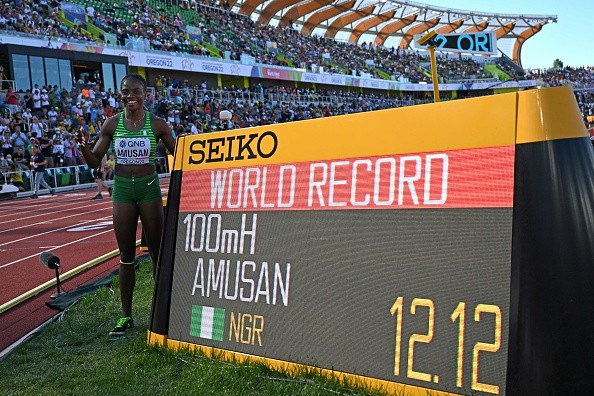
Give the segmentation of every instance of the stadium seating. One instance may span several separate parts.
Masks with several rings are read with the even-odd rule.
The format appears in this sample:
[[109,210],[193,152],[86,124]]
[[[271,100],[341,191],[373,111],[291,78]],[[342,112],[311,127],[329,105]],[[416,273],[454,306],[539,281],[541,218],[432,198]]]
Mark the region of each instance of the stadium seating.
[[[59,3],[46,4],[12,0],[0,5],[0,29],[89,40],[100,40],[102,34],[113,33],[122,41],[146,37],[151,47],[157,49],[236,59],[243,54],[249,54],[259,62],[312,69],[315,64],[330,72],[363,74],[388,79],[429,83],[431,76],[427,58],[415,52],[377,48],[364,43],[356,46],[316,37],[305,37],[288,27],[280,29],[260,25],[243,16],[201,6],[196,10],[170,6],[156,0],[134,2],[130,1],[118,6],[103,0],[77,0],[92,16],[86,30],[68,23],[60,13]],[[262,125],[419,104],[430,100],[420,95],[387,93],[383,95],[358,90],[285,87],[272,80],[264,86],[259,84],[248,88],[232,86],[213,87],[197,86],[164,75],[150,82],[150,106],[157,114],[167,120],[176,134],[205,132]],[[523,70],[505,57],[498,58],[496,62],[484,65],[471,58],[442,57],[438,63],[440,79],[444,81],[495,78],[502,80],[522,78],[536,79],[539,86],[573,85],[578,103],[586,124],[594,125],[594,76],[592,67],[574,68],[569,67],[543,70]],[[70,92],[62,93],[54,87],[42,87],[58,97],[59,113],[55,124],[30,107],[57,146],[61,146],[76,127],[72,122],[77,112],[82,113],[80,101],[81,85],[77,84]],[[80,156],[63,163],[63,152],[56,151],[53,155],[56,166],[67,165],[56,176],[58,187],[77,183],[77,174],[80,182],[93,182],[91,171],[87,166],[76,168],[82,161]],[[23,113],[23,129],[29,139],[31,117],[24,111],[32,103],[26,99],[32,94],[21,92],[11,115],[0,119],[0,129],[13,132],[17,121],[15,113]],[[116,109],[109,109],[98,99],[91,101],[91,109],[97,114],[92,126],[97,132],[108,110],[118,112],[121,107],[118,94],[110,94],[116,99]],[[94,81],[82,81],[95,91],[96,99],[108,96]],[[223,122],[218,117],[220,110],[230,110],[233,115],[231,121]],[[24,171],[23,178],[25,189],[30,189],[30,171]],[[186,30],[189,25],[195,27],[191,36]],[[8,143],[4,153],[9,155],[12,148]],[[52,186],[55,182],[51,176],[48,180]],[[165,155],[161,146],[159,155]]]
[[[275,28],[254,22],[245,16],[210,7],[187,9],[155,0],[137,2],[129,0],[122,4],[114,3],[103,0],[73,0],[87,10],[88,25],[85,30],[63,17],[59,4],[54,8],[29,1],[11,1],[0,6],[0,10],[10,15],[16,12],[31,18],[29,22],[12,22],[8,20],[4,28],[23,32],[90,40],[105,40],[105,33],[116,35],[119,45],[134,42],[142,42],[152,49],[226,58],[238,61],[242,54],[252,56],[257,63],[295,67],[316,71],[320,66],[329,72],[388,79],[403,79],[414,82],[430,82],[430,75],[421,71],[428,58],[415,52],[377,47],[364,43],[360,45],[347,44],[319,37],[301,35],[290,27]],[[439,72],[442,81],[466,80],[492,77],[478,61],[471,59],[451,59],[441,64]]]

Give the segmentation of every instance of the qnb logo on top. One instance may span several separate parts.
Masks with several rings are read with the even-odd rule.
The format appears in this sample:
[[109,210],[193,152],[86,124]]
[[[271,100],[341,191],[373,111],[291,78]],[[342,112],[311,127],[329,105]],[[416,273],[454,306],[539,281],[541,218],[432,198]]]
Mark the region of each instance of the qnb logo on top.
[[117,160],[117,164],[141,164],[148,163],[151,149],[151,143],[149,137],[144,137],[140,138],[117,138],[115,143]]
[[214,162],[245,160],[252,160],[258,158],[268,158],[274,155],[278,147],[278,136],[272,131],[268,131],[261,133],[254,133],[243,135],[235,135],[218,138],[204,139],[195,140],[190,143],[188,164],[198,164]]
[[129,158],[146,157],[150,154],[151,144],[148,138],[120,138],[116,139],[117,155],[118,158],[122,157]]

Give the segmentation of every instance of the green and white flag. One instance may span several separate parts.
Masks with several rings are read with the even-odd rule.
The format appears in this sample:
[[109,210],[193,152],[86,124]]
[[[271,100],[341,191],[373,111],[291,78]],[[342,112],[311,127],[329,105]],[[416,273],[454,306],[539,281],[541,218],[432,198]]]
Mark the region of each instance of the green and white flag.
[[204,306],[194,305],[192,308],[192,312],[190,328],[190,335],[196,337],[214,340],[222,341],[223,337],[225,320],[225,309],[221,308],[208,307]]

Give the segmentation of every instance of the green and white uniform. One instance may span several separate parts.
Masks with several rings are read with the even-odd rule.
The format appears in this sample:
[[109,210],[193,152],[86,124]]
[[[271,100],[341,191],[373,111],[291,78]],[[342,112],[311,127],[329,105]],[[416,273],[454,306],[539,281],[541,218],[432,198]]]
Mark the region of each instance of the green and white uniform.
[[145,122],[143,126],[139,131],[133,132],[128,130],[124,124],[124,112],[121,113],[112,139],[112,148],[115,158],[116,164],[127,165],[154,164],[157,141],[154,133],[152,129],[150,113],[147,111],[145,114]]
[[[142,128],[138,131],[129,131],[124,124],[124,111],[120,114],[116,128],[113,135],[111,148],[115,158],[116,165],[139,165],[150,164],[154,165],[157,140],[153,131],[151,123],[151,116],[148,110],[145,114],[145,122]],[[112,201],[117,202],[139,203],[162,198],[158,175],[155,173],[141,177],[134,177],[130,178],[126,177],[118,176],[117,171],[114,179]]]

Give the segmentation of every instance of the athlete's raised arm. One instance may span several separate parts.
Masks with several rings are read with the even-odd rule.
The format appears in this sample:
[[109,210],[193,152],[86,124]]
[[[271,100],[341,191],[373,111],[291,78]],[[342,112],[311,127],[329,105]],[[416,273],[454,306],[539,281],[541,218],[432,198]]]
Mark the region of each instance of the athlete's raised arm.
[[102,126],[100,136],[92,150],[87,146],[88,134],[81,129],[77,134],[76,139],[82,154],[89,166],[94,169],[98,167],[108,150],[112,140],[114,131],[118,121],[118,115],[115,115],[106,120]]

